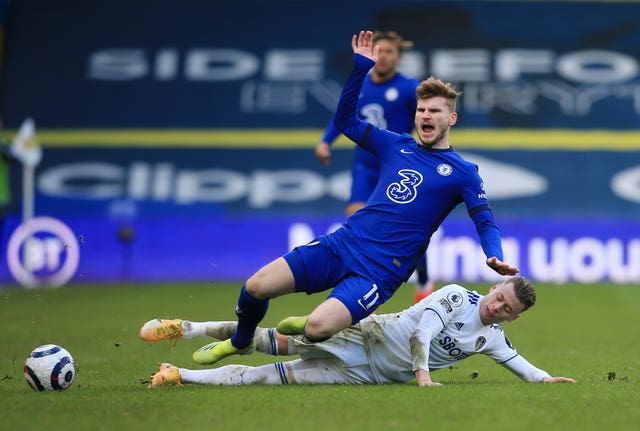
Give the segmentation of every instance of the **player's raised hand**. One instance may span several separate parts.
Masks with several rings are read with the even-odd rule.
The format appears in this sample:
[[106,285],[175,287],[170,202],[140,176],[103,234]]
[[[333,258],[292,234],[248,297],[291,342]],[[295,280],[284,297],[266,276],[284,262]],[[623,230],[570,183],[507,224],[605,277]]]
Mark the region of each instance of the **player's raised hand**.
[[494,256],[486,260],[487,265],[497,272],[502,275],[515,275],[520,272],[518,268],[503,262],[498,259]]
[[373,32],[369,31],[360,31],[359,35],[353,35],[352,40],[352,47],[354,54],[359,54],[364,56],[376,62],[379,49],[379,45],[373,46]]

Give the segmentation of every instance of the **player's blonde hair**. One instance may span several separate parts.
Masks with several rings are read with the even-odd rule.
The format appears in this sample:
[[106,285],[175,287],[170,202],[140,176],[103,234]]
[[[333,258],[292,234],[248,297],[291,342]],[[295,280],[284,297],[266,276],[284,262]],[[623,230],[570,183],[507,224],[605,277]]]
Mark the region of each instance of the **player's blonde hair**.
[[378,41],[383,40],[387,40],[393,43],[397,46],[400,53],[401,53],[410,49],[414,46],[413,42],[408,40],[404,40],[399,34],[394,31],[374,31],[373,36],[373,44],[375,45]]
[[531,282],[527,279],[521,276],[515,276],[506,280],[504,283],[512,283],[514,290],[515,294],[519,301],[526,307],[522,310],[524,311],[536,304],[536,293],[534,288]]
[[456,98],[463,92],[459,92],[454,89],[451,83],[446,83],[439,79],[432,76],[421,82],[416,89],[416,98],[419,100],[440,96],[446,98],[451,112],[455,112],[456,108]]

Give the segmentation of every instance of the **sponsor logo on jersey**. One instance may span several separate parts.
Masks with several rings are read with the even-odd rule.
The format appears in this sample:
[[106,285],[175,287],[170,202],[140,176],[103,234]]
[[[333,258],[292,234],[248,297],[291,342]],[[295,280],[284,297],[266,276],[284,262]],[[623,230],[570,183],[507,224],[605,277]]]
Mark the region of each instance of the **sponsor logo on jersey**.
[[463,297],[460,293],[456,292],[452,292],[447,295],[447,299],[454,307],[458,307],[462,305],[463,301]]
[[462,322],[455,322],[454,325],[458,331],[459,330],[464,326],[464,323]]
[[411,202],[417,197],[417,188],[423,181],[423,177],[420,172],[410,169],[400,169],[397,174],[401,177],[400,182],[394,182],[389,185],[386,192],[388,198],[394,202],[401,204],[406,204]]
[[470,356],[461,350],[456,344],[458,341],[457,339],[453,339],[448,335],[438,340],[440,347],[447,352],[452,358],[456,360],[460,360]]
[[483,336],[481,336],[477,338],[475,344],[475,350],[478,351],[486,344],[486,338]]
[[451,166],[447,164],[439,164],[437,168],[437,172],[442,176],[450,176],[453,170]]
[[448,314],[449,313],[453,311],[453,309],[450,303],[444,298],[443,298],[439,300],[439,302]]

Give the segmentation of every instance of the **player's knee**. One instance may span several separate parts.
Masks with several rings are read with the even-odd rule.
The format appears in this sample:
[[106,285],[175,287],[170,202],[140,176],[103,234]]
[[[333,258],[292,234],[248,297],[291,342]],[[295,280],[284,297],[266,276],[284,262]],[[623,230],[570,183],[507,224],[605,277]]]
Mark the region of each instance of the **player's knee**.
[[328,325],[326,321],[321,321],[323,320],[309,318],[306,323],[304,331],[305,335],[310,341],[319,342],[324,341],[328,339],[338,331],[334,328]]
[[246,291],[253,297],[257,299],[268,299],[268,297],[265,293],[265,283],[264,278],[258,272],[248,279],[245,285]]

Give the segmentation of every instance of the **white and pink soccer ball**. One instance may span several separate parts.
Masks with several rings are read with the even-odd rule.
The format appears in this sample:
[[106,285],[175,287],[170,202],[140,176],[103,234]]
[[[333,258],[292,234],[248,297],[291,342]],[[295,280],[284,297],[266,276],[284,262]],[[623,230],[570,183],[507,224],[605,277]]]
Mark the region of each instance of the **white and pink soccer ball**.
[[66,349],[54,344],[45,344],[34,349],[27,358],[24,367],[24,371],[27,382],[35,391],[43,391],[64,390],[70,387],[75,377],[76,371],[74,359]]

